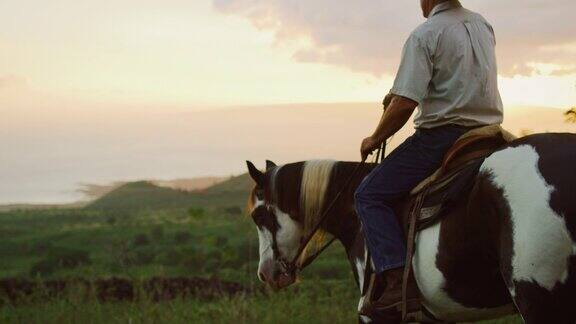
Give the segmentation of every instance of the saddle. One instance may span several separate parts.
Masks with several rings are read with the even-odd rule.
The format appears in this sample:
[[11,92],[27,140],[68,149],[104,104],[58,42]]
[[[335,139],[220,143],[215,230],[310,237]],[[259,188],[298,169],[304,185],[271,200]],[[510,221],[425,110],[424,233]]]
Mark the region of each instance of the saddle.
[[445,156],[440,167],[436,172],[413,189],[406,201],[408,208],[404,208],[405,212],[401,215],[401,222],[407,233],[411,216],[415,216],[418,231],[433,225],[440,220],[452,203],[469,193],[474,185],[474,181],[485,158],[516,138],[498,125],[492,125],[471,130],[458,139]]

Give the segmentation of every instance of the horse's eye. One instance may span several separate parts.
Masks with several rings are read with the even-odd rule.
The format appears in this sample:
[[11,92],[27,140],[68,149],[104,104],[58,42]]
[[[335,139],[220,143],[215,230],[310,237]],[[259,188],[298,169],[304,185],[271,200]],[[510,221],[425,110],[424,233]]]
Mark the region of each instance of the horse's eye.
[[260,189],[257,189],[255,192],[255,194],[258,200],[264,200],[264,190]]

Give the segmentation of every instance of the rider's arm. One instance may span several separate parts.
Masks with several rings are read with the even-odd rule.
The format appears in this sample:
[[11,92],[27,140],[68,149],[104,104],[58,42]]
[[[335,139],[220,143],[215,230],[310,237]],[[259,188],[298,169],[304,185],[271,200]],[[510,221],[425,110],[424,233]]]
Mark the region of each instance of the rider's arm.
[[433,72],[432,52],[428,44],[431,40],[428,39],[429,33],[423,34],[417,30],[410,35],[403,49],[402,60],[392,88],[390,92],[394,94],[392,100],[381,119],[380,123],[372,136],[373,140],[381,144],[404,126],[419,103],[422,103],[428,92],[428,88],[432,78]]
[[418,103],[410,99],[400,96],[395,95],[385,110],[375,131],[372,135],[373,140],[379,143],[384,142],[402,128],[407,122],[417,106],[418,106]]

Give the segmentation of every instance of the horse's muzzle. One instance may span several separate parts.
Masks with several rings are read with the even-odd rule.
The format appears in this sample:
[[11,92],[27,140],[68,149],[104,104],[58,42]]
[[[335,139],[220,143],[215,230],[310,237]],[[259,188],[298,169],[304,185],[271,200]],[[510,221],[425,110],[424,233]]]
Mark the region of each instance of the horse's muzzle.
[[296,275],[293,271],[286,273],[284,273],[278,263],[274,260],[266,260],[260,267],[258,274],[259,279],[264,282],[270,287],[275,290],[281,289],[291,285],[296,281]]

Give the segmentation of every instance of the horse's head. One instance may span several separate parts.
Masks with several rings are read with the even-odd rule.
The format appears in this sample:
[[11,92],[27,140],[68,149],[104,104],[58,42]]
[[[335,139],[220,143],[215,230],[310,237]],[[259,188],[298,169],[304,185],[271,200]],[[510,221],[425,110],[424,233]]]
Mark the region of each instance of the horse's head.
[[289,262],[297,255],[302,235],[302,227],[295,215],[282,211],[278,205],[275,187],[275,179],[278,168],[273,162],[267,161],[266,172],[261,172],[251,162],[247,161],[249,173],[256,184],[249,198],[249,213],[257,228],[259,240],[259,250],[260,258],[258,272],[259,279],[275,289],[280,289],[290,285],[296,281],[295,269],[286,272],[281,262]]

